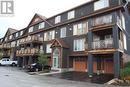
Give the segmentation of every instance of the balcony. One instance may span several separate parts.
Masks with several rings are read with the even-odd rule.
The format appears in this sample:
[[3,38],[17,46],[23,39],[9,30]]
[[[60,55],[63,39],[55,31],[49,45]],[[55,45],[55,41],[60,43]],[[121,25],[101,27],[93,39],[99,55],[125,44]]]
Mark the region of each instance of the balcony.
[[0,49],[10,49],[11,48],[10,44],[1,44],[0,47]]
[[26,44],[33,43],[37,43],[41,44],[43,42],[43,38],[36,36],[29,36],[20,40],[19,44]]
[[113,39],[108,39],[110,40],[101,40],[92,42],[92,49],[108,49],[113,48]]
[[29,48],[27,49],[17,50],[16,55],[19,56],[31,56],[38,55],[39,51],[39,49],[35,48],[31,49]]

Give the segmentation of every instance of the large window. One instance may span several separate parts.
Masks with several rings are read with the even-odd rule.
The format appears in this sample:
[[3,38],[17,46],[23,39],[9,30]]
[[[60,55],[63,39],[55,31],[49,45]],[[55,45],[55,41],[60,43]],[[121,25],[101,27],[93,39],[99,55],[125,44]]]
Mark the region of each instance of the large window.
[[68,13],[68,19],[71,19],[75,17],[75,11],[74,10],[69,12]]
[[62,38],[66,37],[66,27],[62,27],[64,28],[61,28],[60,33],[60,37]]
[[45,22],[41,22],[43,23],[39,23],[39,29],[41,29],[45,27]]
[[74,45],[72,46],[74,46],[73,50],[76,51],[84,51],[85,49],[85,39],[76,39],[78,40],[74,40]]
[[20,31],[20,36],[23,35],[23,31]]
[[9,39],[12,39],[13,35],[11,35],[10,34]]
[[84,34],[88,32],[88,22],[84,22],[84,23],[75,24],[73,27],[73,35],[79,35]]
[[29,28],[29,33],[32,32],[33,32],[33,28],[35,28],[33,26]]
[[56,18],[55,16],[55,24],[59,23],[60,21],[61,23],[61,16],[57,16]]
[[52,51],[51,47],[50,49],[51,45],[52,44],[47,44],[46,47],[46,53],[51,53]]
[[53,31],[55,30],[44,33],[44,41],[46,41],[51,40],[55,38],[55,31]]
[[108,7],[109,7],[109,0],[98,0],[100,1],[96,1],[94,4],[94,10],[97,10],[102,9]]
[[102,16],[94,18],[93,25],[94,26],[98,25],[107,24],[112,22],[112,15],[104,15],[106,16]]

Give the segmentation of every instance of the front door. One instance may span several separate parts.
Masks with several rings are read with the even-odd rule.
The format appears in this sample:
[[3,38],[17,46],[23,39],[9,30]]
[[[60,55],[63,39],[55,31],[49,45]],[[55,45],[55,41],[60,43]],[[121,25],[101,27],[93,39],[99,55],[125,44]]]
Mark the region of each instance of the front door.
[[58,62],[59,58],[59,50],[56,48],[53,53],[53,68],[59,68],[59,60]]

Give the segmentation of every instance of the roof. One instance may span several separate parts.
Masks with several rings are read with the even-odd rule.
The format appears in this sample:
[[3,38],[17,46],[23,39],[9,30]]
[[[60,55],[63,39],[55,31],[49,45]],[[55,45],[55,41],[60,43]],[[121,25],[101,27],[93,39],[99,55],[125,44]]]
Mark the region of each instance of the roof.
[[54,40],[53,41],[51,47],[51,48],[57,46],[56,44],[55,46],[56,41],[58,43],[58,47],[59,46],[65,48],[69,48],[69,46],[61,39],[56,39]]
[[11,34],[12,34],[18,31],[18,30],[10,28],[8,29],[10,33]]

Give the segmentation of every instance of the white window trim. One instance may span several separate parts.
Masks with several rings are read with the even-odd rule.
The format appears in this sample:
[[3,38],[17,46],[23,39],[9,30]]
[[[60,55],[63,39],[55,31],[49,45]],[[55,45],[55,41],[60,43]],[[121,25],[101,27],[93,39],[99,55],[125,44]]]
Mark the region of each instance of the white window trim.
[[[78,39],[74,40],[73,45],[73,51],[84,51],[85,49],[85,39],[83,37],[82,39]],[[76,49],[75,50],[75,48],[76,48]]]
[[75,18],[75,10],[71,10],[73,11],[68,12],[68,19],[72,19]]
[[52,51],[51,47],[50,49],[51,45],[52,44],[47,44],[46,47],[46,53],[51,53]]
[[31,33],[29,32],[33,32],[33,28],[35,27],[32,27],[34,26],[30,27],[28,32]]
[[94,4],[94,11],[99,10],[104,8],[109,7],[109,0],[98,0],[100,1],[96,1]]
[[41,22],[43,23],[39,23],[39,25],[38,29],[39,29],[45,28],[45,22]]
[[62,38],[66,37],[66,27],[64,27],[60,29],[60,38]]
[[61,16],[59,15],[60,16],[56,16],[55,19],[55,24],[62,22],[61,21]]

